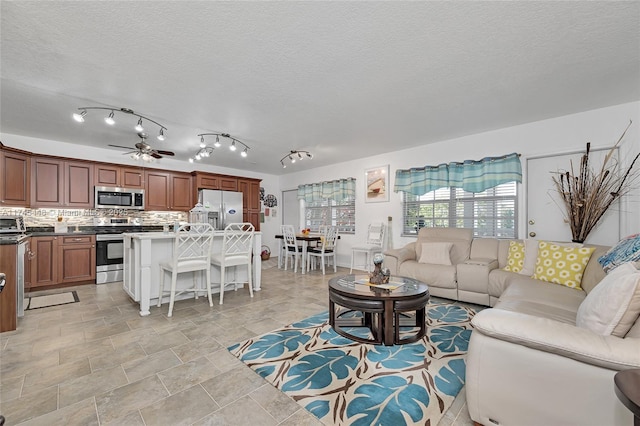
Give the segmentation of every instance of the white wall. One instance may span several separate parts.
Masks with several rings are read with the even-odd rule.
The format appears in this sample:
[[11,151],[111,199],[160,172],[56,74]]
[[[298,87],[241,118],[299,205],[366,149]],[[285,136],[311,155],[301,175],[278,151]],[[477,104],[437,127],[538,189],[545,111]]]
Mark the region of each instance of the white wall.
[[[357,178],[356,209],[356,235],[341,235],[338,253],[338,263],[343,266],[349,266],[351,257],[351,245],[365,240],[367,224],[374,221],[387,222],[388,215],[393,217],[392,244],[396,249],[416,239],[413,237],[402,237],[402,209],[401,194],[393,192],[396,170],[471,159],[480,159],[487,156],[496,156],[517,152],[522,154],[523,174],[526,178],[525,166],[527,157],[584,150],[587,142],[591,142],[592,148],[609,147],[615,143],[630,120],[634,122],[621,145],[622,158],[629,160],[630,154],[640,153],[640,101],[604,108],[453,139],[409,149],[348,161],[330,166],[305,170],[280,177],[281,190],[294,189],[297,185],[341,178],[352,177]],[[382,203],[364,203],[365,193],[364,174],[366,169],[386,164],[390,164],[390,201]],[[640,188],[637,188],[626,200],[621,226],[623,235],[640,232]],[[526,180],[519,187],[520,194],[518,231],[521,238],[525,232],[525,195]]]

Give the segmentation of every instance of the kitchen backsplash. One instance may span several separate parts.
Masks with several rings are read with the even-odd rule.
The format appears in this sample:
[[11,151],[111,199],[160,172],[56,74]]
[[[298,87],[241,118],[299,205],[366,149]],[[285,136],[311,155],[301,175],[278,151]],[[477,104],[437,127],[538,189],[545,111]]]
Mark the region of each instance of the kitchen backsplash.
[[16,215],[23,216],[26,227],[47,226],[54,226],[58,221],[58,216],[62,217],[62,221],[70,225],[86,226],[90,226],[94,225],[94,219],[104,217],[122,217],[137,218],[141,219],[143,225],[159,225],[172,224],[177,221],[187,221],[189,217],[189,213],[181,212],[151,211],[141,211],[121,209],[56,209],[0,208],[0,215]]

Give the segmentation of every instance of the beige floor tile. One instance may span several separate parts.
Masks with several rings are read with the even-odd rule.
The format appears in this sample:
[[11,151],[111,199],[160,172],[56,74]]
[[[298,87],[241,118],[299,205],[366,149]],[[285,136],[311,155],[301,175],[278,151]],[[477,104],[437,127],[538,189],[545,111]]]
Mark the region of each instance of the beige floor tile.
[[130,382],[135,382],[141,379],[176,366],[181,364],[180,359],[169,349],[168,349],[122,364],[122,366],[129,381]]
[[192,360],[216,351],[222,348],[221,344],[217,340],[212,337],[205,337],[196,339],[182,345],[172,348],[173,352],[180,358],[182,362],[188,362]]
[[94,356],[89,356],[89,361],[91,366],[92,372],[95,372],[142,358],[147,356],[146,352],[142,349],[138,343],[134,342],[117,348],[117,349],[106,350]]
[[277,425],[277,422],[255,401],[245,395],[232,403],[209,415],[194,424],[194,426],[225,426],[229,425],[240,426],[252,426],[256,425],[265,426]]
[[0,377],[0,401],[6,401],[14,399],[20,397],[24,381],[24,376],[17,376],[12,378],[8,378]]
[[303,408],[301,408],[288,418],[283,421],[279,423],[279,426],[323,426],[323,423],[321,422],[314,416]]
[[58,365],[59,361],[59,357],[58,352],[50,353],[45,356],[31,356],[31,349],[28,353],[24,353],[13,351],[10,349],[5,349],[0,356],[0,376],[3,380],[9,378],[19,376],[23,376],[30,372]]
[[99,420],[103,423],[116,422],[125,417],[131,413],[156,402],[169,396],[168,392],[158,377],[154,375],[141,380],[112,390],[95,396]]
[[158,373],[158,376],[172,395],[212,378],[222,373],[207,357],[201,357]]
[[110,337],[113,347],[117,349],[123,346],[126,346],[132,343],[138,343],[142,337],[149,339],[153,336],[157,336],[157,333],[150,327],[145,328],[136,328],[131,331],[113,336]]
[[294,400],[268,383],[265,384],[249,394],[250,397],[260,404],[277,422],[281,422],[287,419],[301,408]]
[[148,426],[159,425],[157,426],[171,425],[175,426],[188,425],[206,416],[220,408],[215,402],[200,385],[196,385],[189,388],[144,408],[140,410],[145,423]]
[[100,339],[114,335],[125,333],[131,331],[128,325],[125,321],[124,321],[98,328],[93,330],[85,331],[85,338],[88,342]]
[[103,353],[113,351],[113,345],[108,337],[103,339],[90,342],[83,342],[77,345],[69,346],[65,348],[61,348],[59,351],[59,363],[63,364],[76,361],[80,359],[89,357]]
[[146,426],[139,410],[134,410],[123,416],[117,418],[112,421],[106,422],[103,421],[99,424],[102,426]]
[[225,372],[201,383],[203,387],[213,398],[220,406],[225,406],[262,386],[266,383],[262,378],[251,370],[246,368],[240,368]]
[[165,333],[159,333],[155,335],[144,335],[139,339],[139,343],[146,353],[150,354],[181,345],[189,342],[189,339],[179,331],[172,331]]
[[62,336],[55,336],[44,339],[40,339],[36,341],[33,347],[32,354],[36,356],[56,351],[63,348],[81,343],[85,341],[83,331],[79,331],[68,335]]
[[71,380],[91,373],[89,362],[86,357],[77,361],[64,364],[36,370],[26,374],[22,393],[23,395]]
[[118,366],[112,368],[103,370],[61,383],[59,386],[59,407],[64,407],[74,404],[87,398],[87,395],[96,395],[126,385],[128,381],[121,366]]
[[2,413],[6,419],[6,425],[16,425],[24,421],[44,415],[57,409],[58,393],[58,385],[40,390],[10,401],[3,402],[1,407]]
[[94,398],[90,397],[74,404],[32,419],[26,422],[20,424],[20,426],[68,426],[72,425],[95,426],[99,425]]
[[244,363],[234,356],[225,348],[217,351],[211,354],[207,355],[207,357],[220,371],[225,372],[245,366]]

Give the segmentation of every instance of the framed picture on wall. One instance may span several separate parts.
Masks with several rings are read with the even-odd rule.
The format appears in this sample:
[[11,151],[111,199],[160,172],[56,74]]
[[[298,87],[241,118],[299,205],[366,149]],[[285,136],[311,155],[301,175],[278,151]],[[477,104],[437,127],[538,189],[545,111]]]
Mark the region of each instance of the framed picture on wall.
[[369,203],[376,202],[389,202],[389,165],[385,165],[365,170],[365,202]]

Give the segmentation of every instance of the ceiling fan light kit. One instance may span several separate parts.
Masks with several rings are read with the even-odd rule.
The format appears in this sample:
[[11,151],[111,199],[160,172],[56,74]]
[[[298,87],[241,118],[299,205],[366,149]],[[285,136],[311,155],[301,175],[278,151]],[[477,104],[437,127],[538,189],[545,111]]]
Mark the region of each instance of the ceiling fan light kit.
[[[215,149],[221,147],[220,137],[222,137],[231,140],[231,144],[229,146],[230,151],[235,151],[239,148],[236,144],[242,145],[243,149],[240,153],[241,157],[246,158],[248,155],[248,151],[250,148],[247,144],[226,133],[203,133],[196,135],[200,137],[200,148],[194,156],[189,158],[189,162],[192,163],[208,157],[212,155]],[[207,145],[205,140],[205,136],[217,136],[213,146]]]
[[149,144],[145,143],[148,136],[145,132],[139,132],[138,135],[141,140],[134,145],[136,147],[130,147],[110,144],[109,146],[127,149],[133,151],[126,152],[125,155],[130,155],[131,158],[135,160],[141,160],[145,162],[152,162],[156,159],[160,159],[164,156],[172,156],[176,155],[172,151],[159,150],[153,149]]
[[89,110],[105,110],[111,112],[104,119],[106,124],[110,125],[114,125],[116,121],[115,118],[115,111],[138,117],[138,121],[134,129],[139,133],[146,131],[143,126],[143,120],[150,122],[158,126],[159,128],[157,139],[161,141],[165,140],[164,132],[168,129],[164,126],[156,121],[137,113],[130,109],[126,108],[93,107],[81,107],[77,109],[81,112],[72,114],[74,120],[81,123],[85,121],[85,117]]
[[313,159],[313,155],[309,151],[303,150],[292,150],[281,158],[280,162],[283,168],[287,167],[285,160],[288,159],[291,164],[295,163],[298,160],[302,161],[305,158]]

